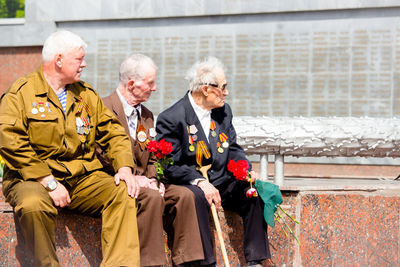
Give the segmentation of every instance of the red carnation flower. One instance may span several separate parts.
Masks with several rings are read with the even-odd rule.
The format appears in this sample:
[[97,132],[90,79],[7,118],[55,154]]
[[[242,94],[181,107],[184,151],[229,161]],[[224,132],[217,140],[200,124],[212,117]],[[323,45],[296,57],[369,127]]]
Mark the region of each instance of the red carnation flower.
[[240,160],[237,162],[233,161],[235,160],[230,160],[227,167],[228,167],[228,171],[232,172],[235,178],[239,180],[245,180],[248,174],[248,171],[249,167],[248,162],[245,160]]
[[163,140],[160,140],[158,145],[160,146],[158,147],[160,151],[163,155],[167,155],[171,153],[172,151],[172,144],[169,142],[165,141],[165,139],[161,139]]
[[156,153],[158,150],[158,143],[159,142],[155,141],[151,140],[153,141],[149,141],[147,145],[147,150],[150,152]]
[[173,164],[173,160],[170,158],[165,157],[172,152],[172,144],[163,139],[158,142],[156,141],[149,141],[146,147],[149,152],[153,153],[157,160],[154,164],[156,168],[156,177],[158,185],[158,187],[160,186],[160,182],[162,178],[164,175],[164,170],[167,165],[172,164]]
[[230,160],[227,165],[228,171],[232,172],[233,176],[238,180],[247,180],[248,176],[250,179],[250,188],[246,193],[246,197],[250,198],[253,197],[257,197],[258,195],[256,189],[252,187],[252,184],[251,177],[248,171],[249,167],[248,161],[244,160],[240,160],[236,162],[234,160]]

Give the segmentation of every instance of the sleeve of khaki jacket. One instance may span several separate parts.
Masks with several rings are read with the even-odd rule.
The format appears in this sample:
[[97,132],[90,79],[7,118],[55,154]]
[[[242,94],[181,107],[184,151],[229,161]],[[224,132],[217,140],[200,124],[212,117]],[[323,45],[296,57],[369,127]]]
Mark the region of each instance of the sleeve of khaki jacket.
[[36,153],[31,146],[29,141],[27,125],[25,118],[24,109],[22,106],[22,100],[18,100],[18,94],[10,93],[6,93],[2,98],[0,104],[0,152],[8,167],[12,170],[18,171],[25,180],[30,179],[37,179],[51,174],[51,170],[46,163],[39,159]]
[[101,148],[104,151],[106,155],[111,161],[115,171],[117,172],[119,168],[127,166],[133,168],[134,168],[133,156],[132,156],[130,140],[126,133],[124,128],[122,125],[114,115],[104,104],[99,96],[97,107],[97,117],[96,142]]

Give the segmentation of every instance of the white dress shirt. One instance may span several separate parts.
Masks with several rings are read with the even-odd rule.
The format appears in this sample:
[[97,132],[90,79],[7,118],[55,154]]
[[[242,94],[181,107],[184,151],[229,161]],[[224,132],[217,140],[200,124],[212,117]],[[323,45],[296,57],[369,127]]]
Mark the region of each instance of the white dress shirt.
[[188,94],[189,100],[190,102],[195,112],[195,113],[199,120],[203,130],[207,139],[207,141],[209,141],[208,139],[210,131],[211,115],[211,111],[207,110],[204,109],[197,105],[194,100],[190,93]]

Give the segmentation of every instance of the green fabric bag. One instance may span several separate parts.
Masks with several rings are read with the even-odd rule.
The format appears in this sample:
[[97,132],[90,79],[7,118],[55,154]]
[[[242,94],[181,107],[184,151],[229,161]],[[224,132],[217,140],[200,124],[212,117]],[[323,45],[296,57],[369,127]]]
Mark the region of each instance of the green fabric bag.
[[271,226],[272,228],[275,224],[274,215],[274,213],[277,209],[277,205],[281,204],[283,201],[282,195],[279,186],[275,185],[275,184],[259,180],[257,180],[255,184],[255,186],[259,196],[260,196],[265,204],[264,207],[264,218],[267,224]]

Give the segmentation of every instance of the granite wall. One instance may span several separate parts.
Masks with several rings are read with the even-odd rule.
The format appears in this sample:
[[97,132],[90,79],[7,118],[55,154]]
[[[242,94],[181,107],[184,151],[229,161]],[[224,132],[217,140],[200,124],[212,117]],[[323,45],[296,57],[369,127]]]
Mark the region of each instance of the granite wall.
[[[278,223],[274,228],[269,228],[269,238],[271,247],[272,257],[277,266],[400,266],[400,186],[395,186],[393,190],[358,190],[354,188],[350,191],[339,190],[315,191],[283,191],[284,199],[283,208],[300,221],[300,226],[289,223],[302,245],[298,245],[293,238],[287,239]],[[98,266],[101,260],[101,249],[100,240],[101,220],[64,212],[57,218],[56,229],[57,253],[60,259],[61,264],[65,266]],[[10,208],[2,202],[0,213],[0,266],[31,266],[31,257],[15,224]],[[229,257],[231,266],[244,266],[245,261],[242,251],[242,224],[239,217],[229,212],[220,213]],[[223,266],[223,260],[216,240],[217,266]]]

